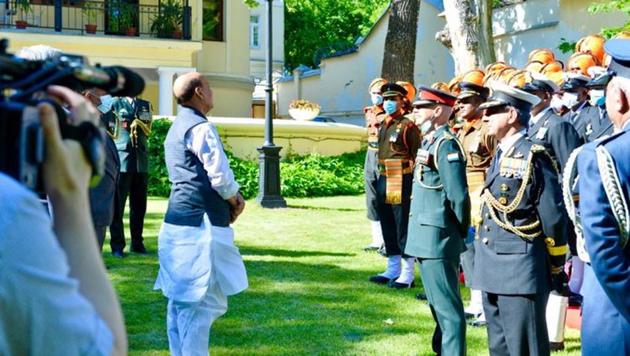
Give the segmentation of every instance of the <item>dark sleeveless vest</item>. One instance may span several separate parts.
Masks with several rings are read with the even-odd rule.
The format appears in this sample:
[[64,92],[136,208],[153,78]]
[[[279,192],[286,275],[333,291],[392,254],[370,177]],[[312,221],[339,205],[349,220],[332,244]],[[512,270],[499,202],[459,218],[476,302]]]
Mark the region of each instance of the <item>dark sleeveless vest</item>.
[[230,205],[212,187],[202,163],[195,154],[187,149],[185,139],[187,132],[197,125],[207,123],[207,119],[200,112],[183,106],[169,130],[164,143],[166,164],[170,181],[172,185],[167,210],[165,217],[165,222],[173,225],[194,226],[200,226],[202,222],[204,213],[208,214],[211,225],[225,227],[229,226],[230,216]]

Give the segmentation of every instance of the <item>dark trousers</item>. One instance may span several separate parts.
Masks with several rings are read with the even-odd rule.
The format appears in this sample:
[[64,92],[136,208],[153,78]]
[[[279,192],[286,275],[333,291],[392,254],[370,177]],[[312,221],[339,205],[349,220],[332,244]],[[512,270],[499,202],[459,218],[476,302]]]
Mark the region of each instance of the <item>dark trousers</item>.
[[369,149],[367,150],[364,166],[364,183],[366,200],[367,214],[367,218],[372,221],[379,221],[377,198],[377,185],[379,176],[378,161],[378,151]]
[[549,341],[545,316],[548,294],[544,293],[525,295],[501,295],[483,292],[483,305],[487,324],[488,340],[490,355],[530,356],[544,356],[550,354]]
[[408,223],[410,208],[410,199],[413,180],[412,174],[404,174],[402,188],[402,200],[401,204],[385,204],[386,188],[386,177],[383,175],[379,176],[377,187],[377,193],[378,215],[380,219],[385,247],[386,255],[391,256],[401,255],[405,258],[412,257],[403,253],[406,244]]
[[97,239],[98,244],[99,246],[99,250],[102,251],[103,246],[105,238],[107,226],[95,226],[95,231]]
[[110,228],[112,251],[122,251],[125,246],[124,225],[123,218],[127,197],[129,197],[130,207],[130,219],[129,223],[131,236],[132,248],[143,244],[143,228],[146,211],[147,199],[148,173],[127,173],[121,172],[118,182],[118,190],[117,199],[115,203],[114,216],[112,224]]
[[458,278],[459,270],[459,262],[447,259],[420,259],[421,276],[427,297],[434,319],[437,323],[432,342],[433,349],[439,354],[446,355],[466,355],[466,341],[465,337],[466,327],[462,300],[460,295]]

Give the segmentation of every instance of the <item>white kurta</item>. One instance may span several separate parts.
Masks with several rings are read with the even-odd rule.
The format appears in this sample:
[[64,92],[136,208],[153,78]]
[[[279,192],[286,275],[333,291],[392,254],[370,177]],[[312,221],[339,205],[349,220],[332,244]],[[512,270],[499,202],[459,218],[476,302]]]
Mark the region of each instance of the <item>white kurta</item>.
[[[164,295],[171,300],[186,302],[197,302],[203,298],[209,286],[216,281],[225,295],[233,295],[246,289],[248,285],[245,267],[238,249],[234,244],[234,233],[231,227],[212,226],[207,215],[204,215],[204,219],[200,227],[182,226],[163,223],[158,237],[158,253],[160,268],[154,289],[161,289]],[[216,129],[210,122],[193,127],[186,135],[187,148],[196,155],[203,164],[212,187],[226,200],[238,192],[239,186],[234,177]]]

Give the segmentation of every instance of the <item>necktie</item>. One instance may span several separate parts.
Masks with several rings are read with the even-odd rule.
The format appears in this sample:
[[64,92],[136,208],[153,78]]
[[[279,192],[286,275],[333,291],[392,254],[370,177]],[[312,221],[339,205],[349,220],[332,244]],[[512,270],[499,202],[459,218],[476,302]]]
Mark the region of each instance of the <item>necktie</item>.
[[500,160],[502,155],[502,151],[501,148],[498,148],[495,154],[495,156],[492,165],[492,170],[494,173],[496,169],[498,169]]

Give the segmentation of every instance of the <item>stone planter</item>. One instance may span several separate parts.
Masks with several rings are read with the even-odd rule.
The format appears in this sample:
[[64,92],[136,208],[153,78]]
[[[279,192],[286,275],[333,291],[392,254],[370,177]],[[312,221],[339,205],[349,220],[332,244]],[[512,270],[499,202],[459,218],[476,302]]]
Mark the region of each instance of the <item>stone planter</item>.
[[301,109],[295,108],[293,109],[289,109],[288,112],[291,117],[296,120],[301,121],[310,121],[312,120],[319,115],[320,111],[320,110]]

